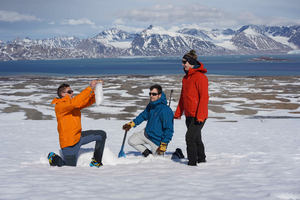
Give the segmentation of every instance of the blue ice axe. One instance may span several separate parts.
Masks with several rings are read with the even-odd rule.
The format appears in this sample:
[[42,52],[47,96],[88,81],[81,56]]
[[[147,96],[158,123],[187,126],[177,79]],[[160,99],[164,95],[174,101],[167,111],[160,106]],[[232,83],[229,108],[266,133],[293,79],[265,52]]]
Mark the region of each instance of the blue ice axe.
[[122,157],[126,158],[126,157],[125,153],[123,149],[124,149],[124,146],[127,134],[127,132],[126,130],[124,136],[123,141],[120,152],[119,153],[118,158]]

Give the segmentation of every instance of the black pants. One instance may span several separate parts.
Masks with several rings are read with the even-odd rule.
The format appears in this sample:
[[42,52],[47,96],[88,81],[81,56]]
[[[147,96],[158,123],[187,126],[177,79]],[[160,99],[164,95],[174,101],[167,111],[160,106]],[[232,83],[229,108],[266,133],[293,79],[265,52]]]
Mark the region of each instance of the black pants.
[[202,161],[206,158],[204,145],[202,141],[201,131],[206,121],[206,119],[205,118],[204,122],[200,123],[197,122],[195,117],[186,117],[186,127],[187,125],[186,140],[188,161],[188,165],[197,165],[197,160]]

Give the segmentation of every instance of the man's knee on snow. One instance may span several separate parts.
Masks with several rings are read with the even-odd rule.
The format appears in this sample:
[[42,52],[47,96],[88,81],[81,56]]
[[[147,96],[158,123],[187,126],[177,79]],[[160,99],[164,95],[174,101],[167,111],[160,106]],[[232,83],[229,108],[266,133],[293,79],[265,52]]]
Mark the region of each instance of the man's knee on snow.
[[153,154],[152,153],[149,149],[147,149],[141,153],[146,157],[148,157],[149,154]]
[[65,162],[67,166],[76,166],[77,160],[76,155],[65,155]]

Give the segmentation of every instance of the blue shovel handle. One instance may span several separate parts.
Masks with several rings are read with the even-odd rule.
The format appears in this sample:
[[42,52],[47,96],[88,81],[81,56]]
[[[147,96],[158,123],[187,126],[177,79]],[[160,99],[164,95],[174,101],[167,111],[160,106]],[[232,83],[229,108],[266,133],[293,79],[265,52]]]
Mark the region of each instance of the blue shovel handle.
[[121,149],[118,156],[119,158],[122,157],[126,158],[126,157],[125,153],[123,149],[124,149],[124,146],[127,134],[127,131],[125,131],[125,132],[122,145],[121,148]]

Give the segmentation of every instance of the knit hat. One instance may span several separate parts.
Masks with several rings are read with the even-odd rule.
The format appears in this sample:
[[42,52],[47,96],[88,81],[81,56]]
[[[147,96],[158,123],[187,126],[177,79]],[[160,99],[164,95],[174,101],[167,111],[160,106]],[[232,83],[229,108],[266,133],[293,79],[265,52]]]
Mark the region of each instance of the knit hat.
[[195,65],[197,62],[197,60],[187,55],[184,55],[183,58],[184,59],[191,65]]

